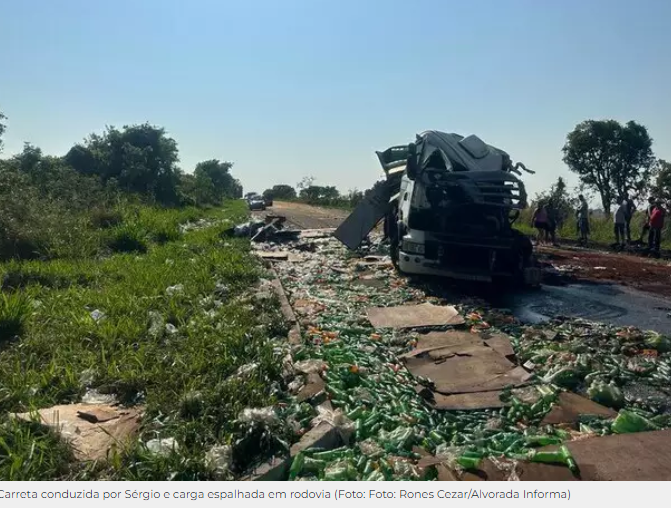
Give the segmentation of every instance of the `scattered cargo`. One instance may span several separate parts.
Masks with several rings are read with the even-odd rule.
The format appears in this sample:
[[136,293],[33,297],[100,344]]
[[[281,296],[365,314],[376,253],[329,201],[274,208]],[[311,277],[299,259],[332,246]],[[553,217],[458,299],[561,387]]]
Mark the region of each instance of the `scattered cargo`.
[[607,456],[613,447],[630,447],[627,437],[665,432],[671,422],[668,392],[671,360],[665,335],[565,318],[534,326],[523,325],[505,310],[492,309],[477,299],[460,299],[459,305],[443,299],[435,286],[413,283],[399,275],[376,234],[353,255],[331,238],[312,236],[316,248],[309,250],[296,249],[305,239],[280,244],[273,242],[260,245],[264,251],[288,252],[291,256],[277,256],[272,263],[285,288],[302,332],[302,343],[292,347],[287,391],[277,408],[285,430],[281,439],[290,443],[281,459],[280,478],[295,480],[412,480],[485,478],[503,480],[627,479],[625,464],[634,461],[653,478],[669,478],[669,471],[654,472],[648,451],[638,451],[626,458],[612,459],[610,467],[596,471],[588,464],[603,446]]

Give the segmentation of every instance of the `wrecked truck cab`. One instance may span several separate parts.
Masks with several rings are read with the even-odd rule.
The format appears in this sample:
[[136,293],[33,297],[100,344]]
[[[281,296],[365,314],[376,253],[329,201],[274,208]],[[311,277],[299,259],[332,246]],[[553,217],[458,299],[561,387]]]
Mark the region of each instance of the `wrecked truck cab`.
[[527,197],[519,168],[526,170],[519,162],[515,167],[507,153],[485,143],[474,135],[466,137],[435,131],[427,131],[418,135],[415,142],[404,146],[395,146],[376,154],[386,175],[386,183],[369,196],[335,232],[335,236],[353,250],[383,217],[391,246],[393,262],[403,273],[444,276],[461,279],[490,282],[501,279],[523,280],[533,285],[538,284],[540,272],[535,265],[531,241],[512,227],[521,210],[527,206]]

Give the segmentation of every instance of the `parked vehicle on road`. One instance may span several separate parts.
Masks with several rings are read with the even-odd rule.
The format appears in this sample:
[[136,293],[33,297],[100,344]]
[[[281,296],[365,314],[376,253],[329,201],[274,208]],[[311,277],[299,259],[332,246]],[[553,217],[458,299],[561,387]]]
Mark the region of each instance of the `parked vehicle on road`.
[[248,201],[249,207],[249,209],[253,211],[256,210],[266,210],[266,204],[263,198],[259,196],[255,196],[257,197],[250,197]]

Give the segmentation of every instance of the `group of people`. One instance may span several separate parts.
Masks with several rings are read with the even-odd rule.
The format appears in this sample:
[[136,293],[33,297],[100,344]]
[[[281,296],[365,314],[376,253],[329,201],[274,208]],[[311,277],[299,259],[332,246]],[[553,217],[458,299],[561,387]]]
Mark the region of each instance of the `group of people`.
[[[646,234],[649,253],[659,256],[665,216],[666,212],[661,201],[654,197],[649,197],[646,211],[645,220],[639,242],[643,244]],[[532,214],[532,224],[538,231],[538,242],[551,242],[556,246],[557,212],[551,201],[540,201]],[[627,244],[631,244],[631,223],[636,209],[633,200],[626,194],[619,201],[614,220],[615,247],[622,248]],[[589,237],[589,206],[584,196],[580,194],[576,215],[576,223],[580,244],[586,245]]]
[[[645,211],[645,218],[638,244],[643,244],[647,234],[647,244],[649,253],[658,256],[660,252],[662,233],[666,212],[661,200],[652,196],[648,198],[648,204]],[[615,213],[614,224],[615,246],[622,248],[627,244],[631,244],[631,222],[635,209],[633,201],[626,195],[619,203],[618,207]]]
[[539,202],[533,213],[532,220],[532,226],[538,230],[537,242],[539,243],[550,242],[556,246],[557,215],[557,212],[551,200]]

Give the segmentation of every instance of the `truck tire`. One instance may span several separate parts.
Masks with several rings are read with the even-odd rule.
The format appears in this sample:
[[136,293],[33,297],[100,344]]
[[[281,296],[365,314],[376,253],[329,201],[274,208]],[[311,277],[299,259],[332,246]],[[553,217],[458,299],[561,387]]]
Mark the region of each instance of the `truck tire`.
[[400,254],[400,240],[404,234],[402,222],[398,221],[396,216],[390,218],[389,224],[390,246],[390,254],[392,262],[396,270],[400,272],[399,262]]
[[507,257],[507,266],[508,276],[501,276],[493,278],[493,285],[504,291],[512,291],[519,290],[525,287],[524,269],[535,264],[533,256],[533,246],[529,238],[517,231],[513,231],[514,240],[512,251]]

